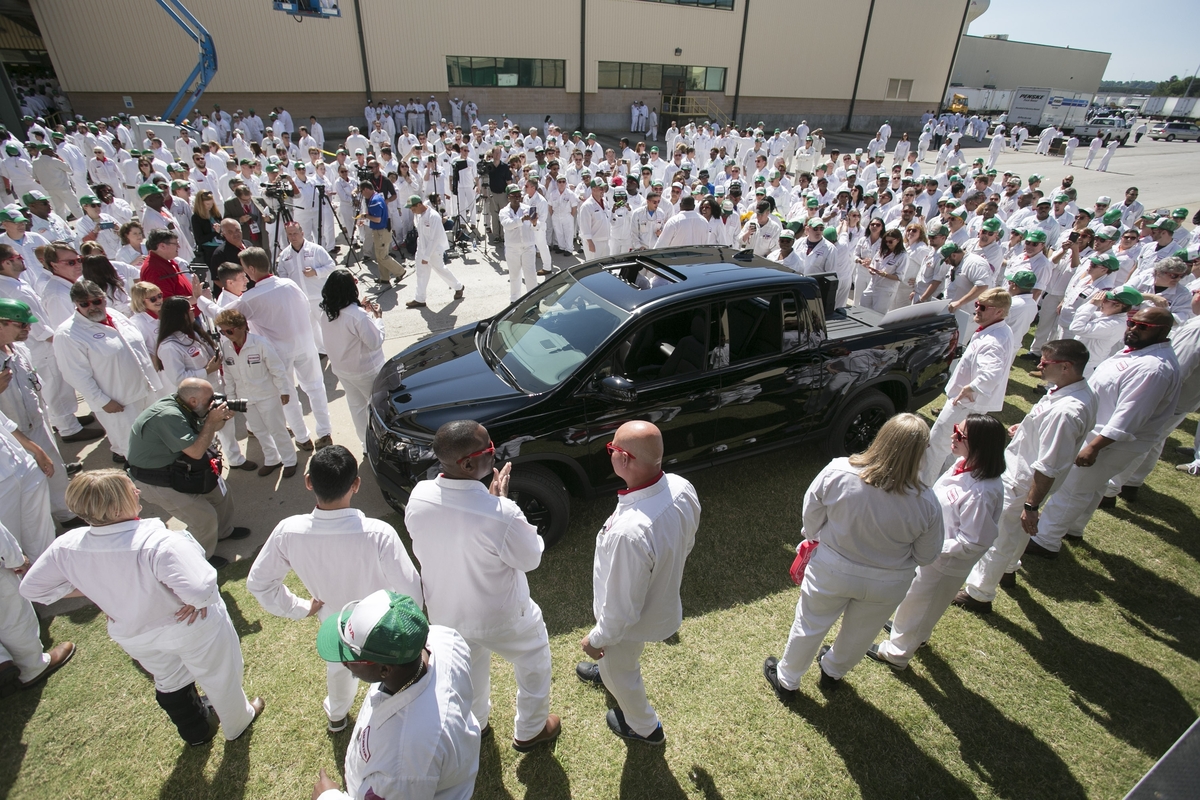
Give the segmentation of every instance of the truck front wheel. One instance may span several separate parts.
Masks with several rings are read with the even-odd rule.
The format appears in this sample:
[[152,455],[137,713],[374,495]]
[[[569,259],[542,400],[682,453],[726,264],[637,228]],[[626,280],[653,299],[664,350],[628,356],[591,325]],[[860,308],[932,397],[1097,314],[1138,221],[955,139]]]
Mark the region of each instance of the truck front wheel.
[[833,457],[842,457],[864,451],[869,447],[879,430],[896,412],[893,401],[879,390],[868,390],[854,398],[838,415],[831,426],[826,445],[829,455]]
[[550,470],[535,464],[514,465],[509,484],[509,497],[520,507],[528,522],[536,527],[547,549],[559,541],[567,529],[570,510],[570,499],[568,491],[559,478]]

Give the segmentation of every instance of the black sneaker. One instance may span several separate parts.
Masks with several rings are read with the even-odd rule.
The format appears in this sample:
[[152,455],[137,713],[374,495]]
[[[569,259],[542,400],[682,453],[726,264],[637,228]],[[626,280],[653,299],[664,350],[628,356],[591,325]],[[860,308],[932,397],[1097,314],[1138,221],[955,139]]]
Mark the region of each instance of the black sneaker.
[[603,686],[603,681],[601,677],[598,664],[591,662],[581,662],[577,664],[576,671],[577,676],[582,682],[592,684],[598,686]]
[[787,689],[780,684],[778,676],[778,659],[772,656],[766,658],[763,664],[763,673],[764,677],[772,689],[777,698],[784,703],[788,703],[795,699],[796,691]]
[[999,586],[1006,589],[1015,588],[1017,585],[1017,576],[1015,572],[1005,572],[1002,576],[999,582]]
[[872,660],[885,664],[890,667],[895,671],[899,672],[907,669],[907,665],[899,665],[889,660],[879,653],[877,644],[872,644],[866,652],[866,656]]
[[628,741],[635,741],[660,746],[665,743],[665,736],[661,723],[657,727],[649,736],[641,736],[628,727],[622,712],[618,707],[609,710],[606,716],[606,721],[611,731],[619,737]]
[[1124,486],[1120,491],[1118,496],[1128,502],[1136,502],[1138,498],[1139,486]]
[[820,649],[815,660],[820,672],[819,686],[823,689],[828,690],[835,690],[840,687],[841,679],[835,678],[826,673],[821,664],[821,658],[832,649],[830,645],[823,645]]
[[1111,509],[1117,506],[1117,496],[1104,496],[1101,500],[1098,506],[1099,509]]
[[229,537],[225,537],[230,540],[242,540],[247,538],[251,535],[251,531],[249,528],[241,527],[235,527]]
[[207,559],[208,562],[213,568],[218,570],[223,568],[229,564],[228,559],[217,555],[215,555]]

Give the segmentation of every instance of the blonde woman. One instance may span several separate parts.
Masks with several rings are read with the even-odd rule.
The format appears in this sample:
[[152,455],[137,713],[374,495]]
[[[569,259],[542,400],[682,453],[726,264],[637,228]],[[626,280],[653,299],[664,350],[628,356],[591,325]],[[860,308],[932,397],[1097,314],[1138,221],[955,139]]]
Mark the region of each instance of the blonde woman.
[[914,295],[917,279],[924,264],[932,252],[924,226],[921,222],[913,221],[905,229],[905,250],[907,254],[906,265],[899,274],[900,282],[891,305],[891,310],[906,306],[918,301]]
[[[804,498],[802,536],[819,543],[802,580],[795,618],[782,659],[766,658],[763,675],[781,701],[790,701],[815,656],[821,672],[820,685],[827,689],[836,688],[844,675],[860,662],[887,619],[905,595],[918,567],[933,563],[941,552],[944,535],[942,508],[932,490],[918,481],[919,469],[930,438],[927,424],[914,414],[901,414],[886,422],[866,452],[831,461],[812,482]],[[843,623],[832,647],[821,645],[826,633],[840,617]]]
[[[217,732],[218,720],[227,740],[236,740],[265,708],[262,698],[248,699],[242,688],[244,666],[239,639],[220,594],[215,569],[206,561],[203,549],[187,531],[169,531],[159,518],[141,518],[140,493],[123,470],[85,471],[72,480],[67,489],[67,506],[89,525],[66,532],[28,569],[19,590],[28,601],[49,604],[64,598],[87,596],[108,618],[108,633],[155,681],[156,699],[186,743],[196,746],[209,742]],[[207,695],[207,703],[198,696],[197,682]]]
[[164,301],[163,291],[157,285],[145,281],[136,281],[129,290],[130,320],[142,335],[149,348],[158,341],[158,335],[160,327],[159,315]]

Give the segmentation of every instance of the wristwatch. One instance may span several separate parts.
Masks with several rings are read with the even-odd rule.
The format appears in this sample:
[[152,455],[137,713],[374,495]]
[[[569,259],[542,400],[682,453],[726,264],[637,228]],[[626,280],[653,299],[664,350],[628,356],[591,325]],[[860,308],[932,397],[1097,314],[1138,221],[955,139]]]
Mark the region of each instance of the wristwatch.
[[1038,513],[1039,509],[1039,506],[1027,502],[1022,505],[1025,511],[1034,513]]

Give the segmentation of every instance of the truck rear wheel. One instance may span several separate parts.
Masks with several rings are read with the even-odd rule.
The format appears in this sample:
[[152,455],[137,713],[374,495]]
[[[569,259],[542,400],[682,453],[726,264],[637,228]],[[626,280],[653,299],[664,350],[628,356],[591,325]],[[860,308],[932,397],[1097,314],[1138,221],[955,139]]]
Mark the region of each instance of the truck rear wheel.
[[565,533],[569,522],[570,500],[569,493],[560,479],[550,470],[535,464],[523,465],[514,465],[509,484],[509,496],[521,509],[528,521],[536,527],[547,549],[557,543]]
[[857,396],[841,411],[832,424],[826,444],[826,448],[830,457],[843,457],[866,450],[874,439],[879,430],[896,412],[893,401],[879,390],[868,390]]

